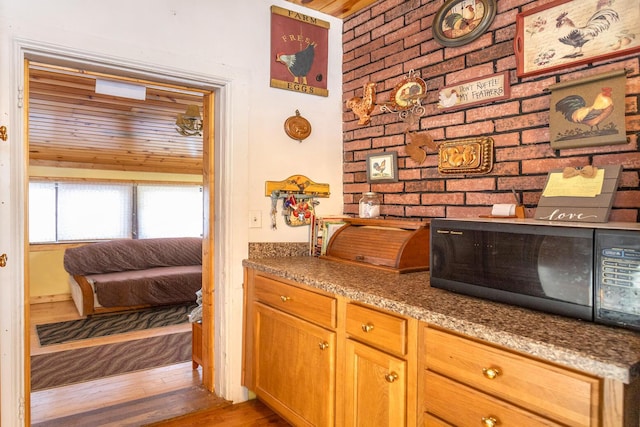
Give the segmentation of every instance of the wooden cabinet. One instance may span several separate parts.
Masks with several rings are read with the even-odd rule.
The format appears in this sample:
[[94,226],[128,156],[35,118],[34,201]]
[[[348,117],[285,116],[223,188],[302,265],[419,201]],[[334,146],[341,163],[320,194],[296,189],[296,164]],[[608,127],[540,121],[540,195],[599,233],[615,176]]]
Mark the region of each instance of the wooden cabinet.
[[256,379],[254,391],[265,403],[277,409],[288,419],[298,425],[328,426],[334,425],[335,365],[335,352],[336,334],[311,323],[258,303],[255,307],[256,313],[254,353],[256,364]]
[[640,420],[640,379],[626,385],[616,380],[599,378],[410,318],[246,267],[245,272],[245,309],[242,383],[264,402],[294,425],[321,426],[482,426],[567,426],[638,427]]
[[196,369],[202,365],[202,333],[202,322],[193,322],[192,325],[192,369]]
[[253,391],[265,403],[295,425],[326,426],[335,426],[336,340],[336,301],[334,297],[270,278],[250,270],[246,276],[244,341],[243,384]]
[[352,303],[348,299],[314,290],[302,285],[246,269],[245,274],[245,302],[243,382],[259,398],[294,425],[333,426],[415,426],[417,411],[417,320],[394,315],[379,309]]
[[347,336],[345,350],[346,354],[344,412],[345,426],[400,426],[415,425],[415,394],[409,391],[415,389],[415,353],[410,353],[409,341],[415,341],[415,336],[411,337],[409,333],[415,330],[410,319],[398,317],[378,310],[348,302],[346,306],[346,330]]
[[601,380],[593,377],[527,357],[523,355],[430,327],[424,327],[422,336],[424,365],[422,372],[424,394],[421,399],[425,412],[451,424],[492,426],[496,425],[533,426],[545,425],[600,426],[598,409],[601,397]]

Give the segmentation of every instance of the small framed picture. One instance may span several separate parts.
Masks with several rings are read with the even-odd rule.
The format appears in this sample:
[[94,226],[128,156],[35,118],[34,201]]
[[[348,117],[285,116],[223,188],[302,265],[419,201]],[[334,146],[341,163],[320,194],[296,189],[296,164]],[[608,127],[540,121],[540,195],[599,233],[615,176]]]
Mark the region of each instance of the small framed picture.
[[391,152],[386,152],[371,154],[367,156],[366,166],[367,170],[367,182],[372,183],[377,183],[398,182],[397,166],[397,152],[393,151]]

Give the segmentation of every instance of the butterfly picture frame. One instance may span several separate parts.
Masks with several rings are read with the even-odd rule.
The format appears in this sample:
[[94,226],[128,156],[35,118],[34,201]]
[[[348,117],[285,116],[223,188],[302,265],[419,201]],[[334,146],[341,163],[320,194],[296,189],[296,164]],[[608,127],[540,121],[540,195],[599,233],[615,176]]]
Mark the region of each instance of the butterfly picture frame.
[[397,164],[397,152],[393,151],[389,151],[390,152],[375,153],[367,155],[366,163],[367,177],[367,183],[381,183],[398,182]]

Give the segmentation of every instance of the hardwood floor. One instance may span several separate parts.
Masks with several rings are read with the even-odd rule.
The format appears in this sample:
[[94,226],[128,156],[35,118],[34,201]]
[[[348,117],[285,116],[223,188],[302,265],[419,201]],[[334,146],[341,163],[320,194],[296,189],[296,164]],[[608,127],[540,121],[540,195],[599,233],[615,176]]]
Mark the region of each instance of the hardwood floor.
[[[84,426],[138,426],[147,425],[168,426],[258,426],[262,425],[283,426],[289,425],[258,401],[251,401],[235,405],[210,393],[201,386],[201,368],[193,370],[191,362],[178,364],[33,392],[31,396],[31,420],[33,427]],[[104,344],[190,330],[191,326],[187,324],[154,330],[142,331],[43,347],[39,345],[34,325],[78,319],[79,315],[71,301],[31,305],[30,344],[33,355]]]

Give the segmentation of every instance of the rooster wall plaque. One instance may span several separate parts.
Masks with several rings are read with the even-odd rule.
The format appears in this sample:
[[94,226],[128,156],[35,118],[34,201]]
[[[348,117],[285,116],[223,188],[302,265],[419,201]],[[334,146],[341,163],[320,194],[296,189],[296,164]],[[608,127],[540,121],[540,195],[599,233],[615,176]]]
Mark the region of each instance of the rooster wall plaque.
[[625,116],[625,69],[593,76],[579,80],[561,83],[551,86],[550,119],[549,131],[551,147],[557,149],[625,143],[626,139]]

